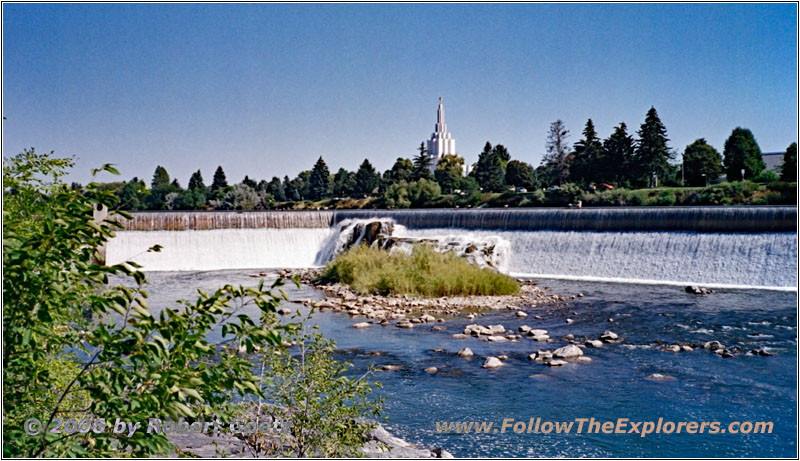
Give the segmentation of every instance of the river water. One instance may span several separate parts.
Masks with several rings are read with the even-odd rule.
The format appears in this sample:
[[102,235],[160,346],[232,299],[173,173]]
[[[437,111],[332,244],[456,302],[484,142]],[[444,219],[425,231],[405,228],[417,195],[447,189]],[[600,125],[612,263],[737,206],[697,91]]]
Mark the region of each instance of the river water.
[[[539,284],[563,295],[585,294],[562,308],[527,307],[528,319],[518,319],[510,310],[494,311],[469,322],[462,317],[445,321],[446,331],[435,332],[425,325],[410,330],[374,325],[362,331],[350,327],[360,320],[332,312],[316,313],[313,318],[324,334],[338,342],[337,359],[353,362],[355,375],[371,365],[398,364],[402,370],[376,373],[382,383],[388,429],[396,435],[425,447],[440,446],[460,457],[795,457],[797,449],[797,293],[789,291],[723,289],[706,296],[693,296],[674,286],[538,279]],[[556,422],[592,417],[601,422],[627,418],[633,421],[719,421],[725,428],[730,421],[773,422],[772,434],[648,434],[574,434],[520,433],[458,434],[437,432],[436,422],[491,422],[499,429],[505,417],[526,422],[533,418]],[[515,330],[523,324],[548,330],[553,339],[569,333],[595,338],[609,328],[624,338],[622,342],[584,351],[594,361],[551,368],[529,361],[526,356],[540,347],[551,349],[567,341],[549,344],[523,339],[515,343],[486,343],[476,339],[454,340],[449,335],[461,332],[467,323],[500,324]],[[179,299],[193,299],[197,289],[212,290],[226,283],[253,285],[258,280],[250,277],[254,270],[149,272],[150,306],[157,311]],[[765,348],[776,355],[768,357],[740,354],[726,360],[706,350],[676,353],[660,351],[655,341],[702,343],[713,340],[744,349]],[[508,354],[506,365],[496,370],[481,369],[484,356]],[[318,298],[322,293],[308,287],[289,289],[290,298]],[[462,359],[455,353],[465,345],[476,353],[473,359]],[[676,379],[654,382],[645,378],[656,372]],[[433,365],[442,371],[433,375],[422,371]]]

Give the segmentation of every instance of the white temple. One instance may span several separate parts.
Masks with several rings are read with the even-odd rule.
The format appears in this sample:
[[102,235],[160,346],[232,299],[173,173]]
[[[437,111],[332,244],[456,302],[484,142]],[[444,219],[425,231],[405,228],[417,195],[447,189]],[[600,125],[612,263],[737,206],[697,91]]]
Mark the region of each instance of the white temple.
[[442,102],[442,98],[440,95],[437,116],[437,122],[435,126],[435,130],[431,137],[427,142],[427,149],[430,162],[429,166],[432,172],[442,157],[449,154],[456,155],[455,141],[451,136],[447,129],[444,119],[444,111]]

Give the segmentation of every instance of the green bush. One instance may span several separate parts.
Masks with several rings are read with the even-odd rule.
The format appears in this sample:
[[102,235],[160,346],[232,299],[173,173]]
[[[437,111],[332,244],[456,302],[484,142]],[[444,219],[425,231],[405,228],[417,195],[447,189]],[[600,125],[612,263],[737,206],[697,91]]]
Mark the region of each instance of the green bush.
[[675,193],[671,190],[665,190],[658,193],[657,195],[646,202],[647,205],[660,206],[671,206],[675,205],[676,200]]
[[[311,330],[297,329],[283,338],[292,347],[269,349],[263,356],[264,394],[270,397],[269,405],[258,407],[273,420],[280,422],[280,446],[273,450],[269,440],[261,440],[255,446],[262,449],[259,455],[269,457],[280,456],[300,458],[313,457],[332,458],[365,456],[359,450],[374,424],[365,420],[365,415],[378,419],[382,410],[382,399],[369,399],[374,387],[381,388],[380,383],[371,383],[367,379],[372,370],[356,378],[346,375],[353,366],[347,362],[341,363],[333,358],[335,343],[322,337],[315,324]],[[266,439],[269,435],[255,435]]]
[[772,183],[778,181],[778,176],[775,172],[768,170],[764,170],[757,176],[753,180],[753,182],[760,183]]
[[340,282],[363,294],[388,294],[401,295],[405,294],[431,297],[481,295],[501,295],[516,294],[520,288],[518,282],[512,278],[489,269],[482,269],[469,263],[464,259],[451,252],[441,253],[426,245],[416,245],[410,255],[399,252],[392,253],[362,245],[350,249],[326,265],[319,279],[323,283]]
[[408,190],[405,184],[399,183],[394,183],[389,186],[384,194],[384,203],[387,208],[407,208],[411,206],[411,199],[410,201]]

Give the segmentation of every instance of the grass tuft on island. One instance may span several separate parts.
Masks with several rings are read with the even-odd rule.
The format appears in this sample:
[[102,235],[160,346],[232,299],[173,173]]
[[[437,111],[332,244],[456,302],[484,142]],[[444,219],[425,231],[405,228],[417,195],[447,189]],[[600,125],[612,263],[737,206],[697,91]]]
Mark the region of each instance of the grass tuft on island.
[[411,254],[396,252],[392,254],[385,250],[370,248],[364,244],[350,249],[326,265],[318,280],[322,283],[343,283],[361,294],[408,295],[428,297],[459,296],[513,295],[519,292],[519,283],[513,278],[489,269],[482,269],[451,252],[440,253],[425,245],[415,245]]

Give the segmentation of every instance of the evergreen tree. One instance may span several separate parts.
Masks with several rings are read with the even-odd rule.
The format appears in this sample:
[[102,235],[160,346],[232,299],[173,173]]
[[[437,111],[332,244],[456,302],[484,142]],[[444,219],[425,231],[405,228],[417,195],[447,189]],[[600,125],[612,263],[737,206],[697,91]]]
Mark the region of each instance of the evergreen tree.
[[797,143],[791,143],[786,150],[783,157],[783,163],[781,167],[781,173],[780,178],[782,181],[793,182],[797,181]]
[[507,164],[510,160],[510,154],[506,148],[502,144],[498,144],[493,148],[493,152],[497,155],[501,162],[504,168],[505,168]]
[[693,186],[705,186],[710,181],[719,177],[723,171],[721,162],[722,158],[717,150],[708,144],[705,139],[701,138],[695,141],[685,148],[683,159],[684,174],[687,184]]
[[356,175],[341,167],[334,176],[333,181],[332,192],[334,197],[348,197],[354,194],[356,190]]
[[669,161],[672,157],[668,144],[667,131],[660,119],[655,108],[651,107],[647,113],[645,120],[638,133],[639,138],[636,144],[633,169],[637,174],[637,180],[652,187],[656,187],[658,178],[667,178],[673,170],[670,166]]
[[202,175],[200,170],[198,170],[192,174],[189,181],[188,185],[188,189],[191,190],[199,189],[200,190],[205,190],[205,187]]
[[464,159],[456,155],[448,154],[440,159],[434,174],[436,182],[439,184],[442,192],[449,194],[458,188],[460,181],[463,176],[464,166]]
[[508,162],[506,169],[506,183],[513,186],[518,187],[531,188],[535,186],[535,174],[533,168],[527,163],[517,160],[512,160]]
[[628,134],[626,124],[622,121],[614,130],[614,132],[603,142],[604,160],[606,167],[602,169],[603,173],[603,181],[608,182],[615,182],[618,187],[626,180],[630,180],[631,176],[629,171],[633,160],[635,143],[633,137]]
[[297,186],[295,181],[289,179],[288,175],[285,175],[282,186],[283,184],[284,191],[286,195],[286,199],[292,201],[300,201],[302,198],[299,190]]
[[216,192],[221,189],[228,187],[228,185],[225,174],[221,166],[218,166],[214,174],[211,189],[212,192]]
[[284,186],[281,181],[278,177],[273,177],[263,190],[267,193],[271,195],[277,201],[282,202],[287,200],[287,197]]
[[170,186],[174,189],[178,190],[182,190],[182,189],[177,179],[178,178],[174,178],[171,183]]
[[328,197],[330,193],[330,186],[331,184],[330,171],[320,155],[312,170],[309,179],[310,196],[311,200],[320,200]]
[[257,182],[251,179],[250,179],[247,174],[243,179],[242,184],[246,185],[252,189],[257,189]]
[[749,129],[737,127],[732,133],[726,141],[724,147],[724,163],[726,175],[728,181],[738,181],[742,179],[742,175],[741,170],[744,170],[744,179],[751,179],[757,177],[765,168],[765,164],[762,157],[761,151],[753,135]]
[[413,180],[414,170],[414,164],[408,159],[399,157],[390,170],[384,171],[383,180],[386,188],[390,184],[403,182],[408,183]]
[[546,185],[561,185],[569,176],[569,170],[572,157],[572,152],[567,140],[570,131],[566,129],[564,122],[559,119],[551,123],[546,143],[546,153],[543,158],[541,166],[541,173],[540,177],[545,181]]
[[584,138],[575,143],[574,150],[574,155],[570,167],[570,178],[576,182],[588,182],[597,181],[600,176],[600,171],[604,168],[602,143],[598,137],[595,128],[591,119],[588,119],[583,132]]
[[430,170],[430,159],[428,156],[428,152],[425,146],[424,142],[422,142],[417,150],[421,153],[414,158],[413,162],[414,168],[412,178],[415,182],[421,179],[433,179],[433,176]]
[[380,186],[381,177],[369,161],[365,159],[360,166],[355,175],[355,188],[357,194],[372,195],[374,190]]
[[485,192],[499,192],[505,190],[505,171],[500,158],[487,140],[482,152],[479,155],[478,161],[475,168],[471,174]]
[[305,170],[300,172],[296,178],[293,181],[297,189],[302,200],[309,200],[312,196],[311,180],[312,170]]
[[169,186],[170,182],[170,178],[165,168],[160,165],[156,167],[151,184],[151,189],[161,188]]

